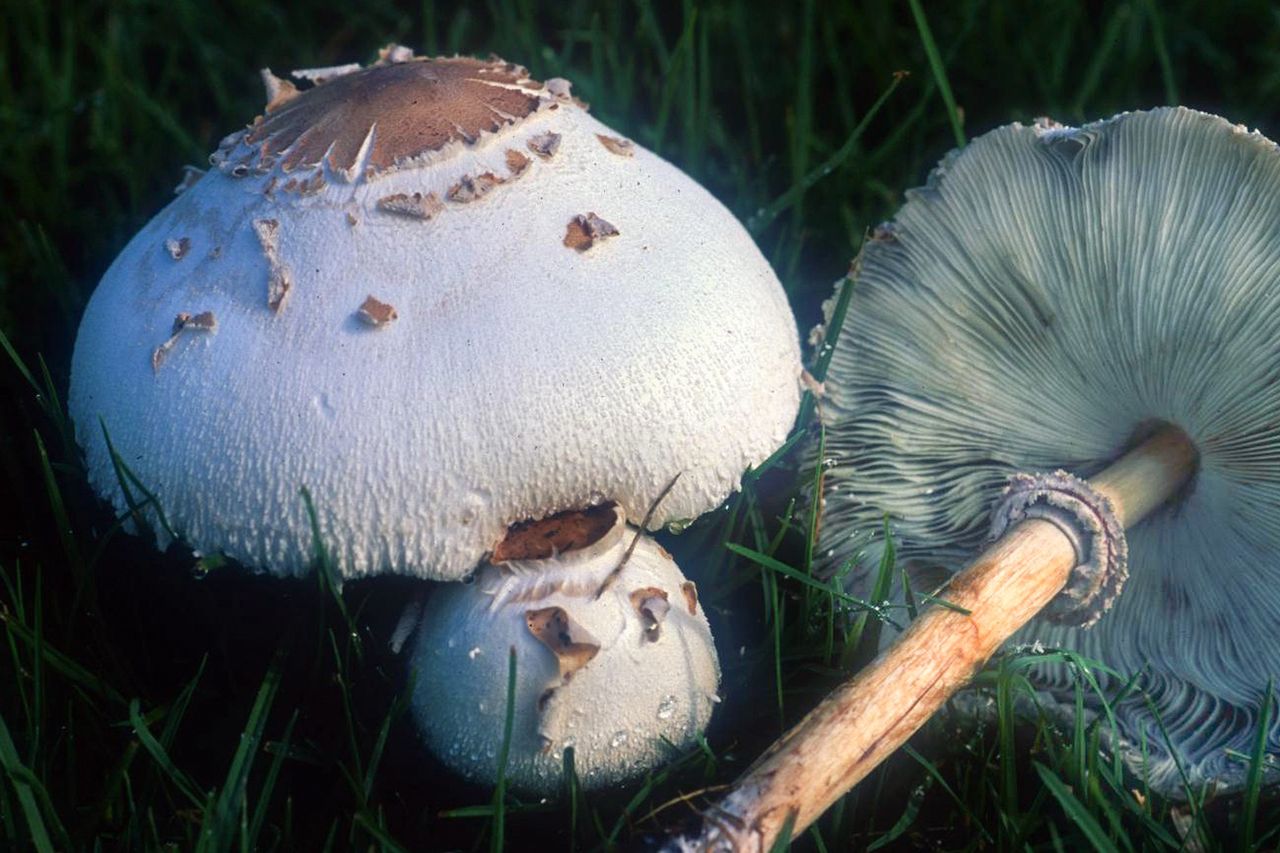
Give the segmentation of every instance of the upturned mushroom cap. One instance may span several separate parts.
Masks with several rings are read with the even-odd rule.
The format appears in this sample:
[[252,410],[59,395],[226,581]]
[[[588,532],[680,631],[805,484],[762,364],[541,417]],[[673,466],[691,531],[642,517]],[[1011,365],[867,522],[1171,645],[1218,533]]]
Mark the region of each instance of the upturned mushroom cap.
[[321,529],[348,576],[390,571],[451,580],[468,574],[513,522],[614,499],[637,520],[677,474],[679,480],[651,518],[654,526],[703,514],[736,488],[743,470],[766,457],[785,437],[798,406],[800,359],[794,321],[777,278],[734,216],[685,174],[592,118],[562,79],[539,84],[517,65],[463,58],[411,59],[399,48],[377,65],[301,72],[315,86],[302,90],[268,73],[267,113],[222,142],[209,172],[196,179],[136,236],[108,270],[85,312],[73,361],[70,403],[95,489],[126,507],[98,418],[124,460],[190,544],[278,574],[302,572],[309,562],[311,531],[298,490],[305,485],[315,497]]
[[[1280,287],[1280,153],[1270,140],[1213,116],[1180,108],[1122,115],[1077,129],[1044,123],[1001,127],[952,154],[868,244],[826,386],[827,470],[821,547],[833,567],[852,556],[856,536],[890,513],[900,540],[899,563],[909,569],[958,568],[979,549],[988,532],[988,512],[1014,472],[1064,469],[1088,477],[1158,424],[1174,424],[1189,436],[1199,454],[1198,473],[1183,495],[1128,532],[1129,580],[1114,607],[1090,631],[1035,621],[1017,639],[1072,649],[1140,679],[1170,736],[1167,742],[1141,696],[1118,703],[1119,748],[1157,790],[1176,797],[1183,794],[1176,754],[1193,784],[1239,785],[1248,766],[1227,751],[1250,752],[1268,679],[1280,678],[1280,418]],[[1073,680],[1064,669],[1044,666],[1036,674],[1037,684],[1067,707],[1073,699]],[[1280,752],[1280,721],[1268,732],[1267,751]],[[871,566],[854,572],[865,590]]]
[[718,697],[719,668],[709,628],[692,583],[686,580],[670,556],[648,536],[640,537],[629,557],[622,562],[637,533],[608,505],[589,514],[596,517],[572,550],[545,558],[538,550],[517,550],[520,556],[483,565],[472,584],[450,584],[437,590],[424,611],[411,665],[416,671],[412,708],[429,748],[454,770],[482,784],[496,783],[507,704],[509,649],[515,649],[517,661],[513,728],[505,777],[518,789],[545,796],[563,788],[563,749],[574,746],[576,771],[585,787],[598,787],[623,780],[670,761],[705,728]]

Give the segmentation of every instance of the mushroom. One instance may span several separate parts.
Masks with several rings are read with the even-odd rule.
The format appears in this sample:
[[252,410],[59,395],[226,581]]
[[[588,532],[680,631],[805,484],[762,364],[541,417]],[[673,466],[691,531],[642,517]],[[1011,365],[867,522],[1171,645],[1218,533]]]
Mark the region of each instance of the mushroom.
[[[376,65],[295,73],[296,86],[264,72],[269,100],[263,117],[224,139],[203,173],[133,239],[105,274],[84,315],[73,359],[70,400],[93,487],[123,510],[128,504],[113,462],[124,461],[188,545],[276,575],[301,575],[311,562],[313,530],[298,490],[314,494],[317,525],[345,578],[394,573],[460,581],[492,554],[472,586],[441,593],[461,607],[512,573],[546,575],[531,588],[589,631],[601,653],[556,677],[589,686],[627,661],[632,675],[602,679],[628,698],[637,682],[676,698],[680,709],[660,732],[682,744],[710,709],[690,691],[714,695],[716,664],[701,614],[679,614],[680,575],[642,538],[615,584],[586,609],[554,603],[571,566],[596,565],[615,552],[569,543],[537,559],[502,552],[514,525],[602,506],[651,530],[694,518],[718,505],[786,438],[799,406],[801,365],[795,322],[776,276],[738,221],[692,178],[592,118],[564,80],[533,81],[525,69],[496,59],[414,58],[406,48],[391,48]],[[521,690],[557,665],[557,648],[534,637],[515,603],[490,613],[492,631],[519,636]],[[630,614],[628,626],[665,618],[678,627],[635,649],[604,630],[621,596],[647,585],[667,594]],[[631,769],[660,755],[651,739],[620,752]],[[416,645],[425,666],[442,635],[430,627]],[[542,758],[516,754],[512,765],[546,776]],[[506,675],[491,685],[466,687],[471,696],[502,694]],[[674,667],[664,649],[686,644],[690,656]],[[620,777],[601,757],[593,778]],[[452,714],[432,699],[431,716]]]
[[[674,560],[649,537],[625,524],[617,506],[608,504],[517,527],[478,571],[472,584],[447,584],[428,600],[414,649],[415,681],[412,706],[430,749],[464,776],[491,784],[497,777],[508,701],[515,714],[504,777],[512,787],[544,796],[562,785],[564,749],[574,748],[576,772],[585,788],[610,784],[667,761],[705,729],[716,700],[719,671],[708,622]],[[516,688],[508,698],[508,649],[517,653]]]
[[[798,408],[800,357],[794,318],[772,269],[736,219],[694,180],[636,144],[621,156],[599,140],[618,136],[568,94],[568,82],[538,83],[516,64],[456,57],[380,63],[360,70],[328,69],[321,82],[277,101],[261,118],[222,141],[210,170],[146,225],[113,263],[86,307],[74,354],[69,398],[93,486],[122,510],[128,508],[98,419],[138,480],[149,488],[187,544],[277,575],[301,575],[310,565],[312,532],[298,489],[306,485],[314,495],[320,528],[347,578],[391,572],[447,581],[467,576],[513,523],[613,500],[629,519],[639,519],[673,478],[680,477],[649,521],[653,529],[701,515],[737,488],[742,471],[766,458],[786,437]],[[175,316],[209,317],[208,331],[174,336]],[[566,234],[580,224],[590,229],[591,247],[565,246]],[[177,261],[165,247],[181,239],[190,249]]]
[[[1280,523],[1274,511],[1280,479],[1280,394],[1275,379],[1280,333],[1279,153],[1271,141],[1212,115],[1172,108],[1122,115],[1074,130],[1046,122],[999,128],[945,158],[925,188],[912,192],[893,224],[879,228],[861,255],[849,310],[825,387],[826,470],[821,550],[833,567],[853,558],[854,536],[888,514],[896,520],[899,566],[955,570],[984,544],[984,508],[996,503],[990,530],[996,539],[940,592],[967,613],[936,606],[924,611],[885,653],[821,704],[756,763],[721,804],[707,813],[701,847],[767,848],[790,816],[797,834],[922,724],[1009,636],[1101,660],[1123,676],[1138,674],[1146,695],[1117,702],[1112,745],[1155,791],[1182,797],[1179,762],[1193,786],[1239,787],[1248,768],[1227,754],[1251,749],[1267,682],[1280,674],[1280,603],[1272,592],[1280,578]],[[1047,706],[1072,715],[1072,681],[1064,667],[1040,665],[1033,676]],[[1280,752],[1280,723],[1266,733],[1267,753]],[[856,566],[857,584],[868,590],[871,566]]]

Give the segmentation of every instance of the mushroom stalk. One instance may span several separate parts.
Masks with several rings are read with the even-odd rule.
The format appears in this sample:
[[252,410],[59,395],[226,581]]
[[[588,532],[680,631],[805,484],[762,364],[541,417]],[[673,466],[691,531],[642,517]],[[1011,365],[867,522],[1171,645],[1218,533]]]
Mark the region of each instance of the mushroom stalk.
[[[945,599],[960,610],[935,605],[921,615],[891,648],[831,694],[757,760],[723,800],[704,813],[700,837],[679,841],[680,848],[703,850],[769,850],[789,820],[796,836],[911,736],[951,696],[971,679],[1003,642],[1039,612],[1066,585],[1078,561],[1075,542],[1052,521],[1032,517],[1017,524],[951,580]],[[1125,527],[1135,524],[1178,491],[1195,469],[1196,451],[1180,429],[1163,429],[1090,480],[1092,487],[1111,502],[1114,514]]]

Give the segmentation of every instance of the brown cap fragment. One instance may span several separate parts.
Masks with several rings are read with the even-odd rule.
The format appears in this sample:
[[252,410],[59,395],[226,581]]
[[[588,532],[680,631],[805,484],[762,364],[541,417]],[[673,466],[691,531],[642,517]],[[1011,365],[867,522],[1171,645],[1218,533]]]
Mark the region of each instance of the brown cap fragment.
[[368,295],[357,311],[357,315],[362,322],[375,328],[382,327],[398,319],[398,313],[392,305],[378,300],[373,295]]
[[557,151],[562,139],[561,134],[550,131],[546,131],[530,138],[526,144],[531,151],[543,159],[550,159]]
[[505,154],[505,158],[508,169],[512,177],[518,177],[526,171],[531,163],[531,158],[524,154],[514,149],[508,149]]
[[670,609],[669,598],[666,591],[657,587],[644,587],[631,592],[629,598],[632,606],[640,617],[644,638],[650,642],[656,642],[661,634],[661,624]]
[[593,211],[584,215],[578,214],[568,224],[563,244],[579,252],[584,252],[594,246],[596,242],[621,233],[616,227],[598,216]]
[[596,134],[597,138],[606,149],[612,153],[622,156],[629,157],[634,156],[634,143],[629,140],[603,134]]
[[390,48],[384,60],[374,66],[329,77],[320,85],[289,95],[292,85],[272,76],[268,79],[268,94],[275,92],[266,113],[244,132],[225,141],[232,147],[241,140],[256,149],[255,166],[271,166],[279,156],[282,169],[314,166],[325,160],[335,171],[350,172],[363,155],[366,172],[372,175],[393,168],[397,163],[442,148],[455,140],[473,144],[482,134],[495,132],[530,115],[544,102],[540,87],[528,89],[528,73],[525,68],[498,60],[483,61],[464,57],[417,59],[402,49]]
[[689,614],[692,615],[697,615],[698,599],[698,595],[696,585],[693,581],[686,581],[681,584],[681,590],[683,594]]
[[279,254],[279,221],[275,219],[259,219],[253,221],[253,227],[268,264],[267,298],[268,306],[275,313],[279,312],[292,287],[292,272],[282,261]]
[[376,205],[379,210],[411,218],[423,220],[430,220],[444,209],[444,204],[434,192],[424,194],[416,192],[411,194],[399,193],[383,197],[377,200]]
[[562,683],[588,664],[600,651],[600,645],[586,630],[576,624],[562,607],[555,606],[526,611],[526,624],[530,633],[556,656],[559,666],[559,672]]
[[495,187],[503,183],[503,179],[491,172],[486,172],[473,176],[465,175],[446,192],[446,197],[449,201],[457,203],[466,203],[480,199]]
[[186,312],[177,314],[172,325],[170,337],[156,348],[152,354],[152,366],[154,371],[158,371],[165,358],[176,345],[179,338],[183,332],[188,330],[210,332],[215,331],[218,326],[213,311],[205,311],[194,315]]

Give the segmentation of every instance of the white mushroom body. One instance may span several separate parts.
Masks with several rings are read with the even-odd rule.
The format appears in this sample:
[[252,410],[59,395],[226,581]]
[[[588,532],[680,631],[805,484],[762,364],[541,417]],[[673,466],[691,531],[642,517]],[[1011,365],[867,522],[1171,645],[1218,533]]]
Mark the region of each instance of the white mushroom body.
[[614,499],[637,520],[677,474],[680,478],[651,519],[654,527],[705,513],[736,488],[743,470],[767,457],[784,439],[798,408],[800,357],[794,321],[777,279],[741,225],[708,192],[660,157],[621,139],[568,96],[565,81],[538,84],[516,65],[451,58],[343,70],[302,94],[276,79],[266,117],[224,141],[214,166],[139,232],[110,268],[85,311],[74,355],[69,402],[93,486],[123,511],[126,504],[100,426],[188,544],[276,574],[297,574],[310,564],[312,534],[298,489],[314,494],[321,531],[346,577],[393,572],[444,580],[466,576],[513,522]]
[[563,785],[563,750],[574,747],[576,771],[584,786],[595,787],[617,782],[668,762],[691,744],[711,718],[720,674],[710,631],[695,591],[668,554],[646,535],[641,537],[619,572],[613,575],[637,533],[618,517],[601,539],[582,548],[547,559],[511,560],[482,566],[471,584],[450,584],[438,589],[427,605],[415,644],[413,710],[428,746],[455,771],[485,784],[496,780],[504,733],[510,648],[517,654],[514,718],[506,777],[515,788],[538,795],[555,794]]
[[[1012,473],[1065,469],[1088,478],[1157,424],[1172,424],[1187,434],[1199,455],[1198,471],[1186,492],[1128,532],[1129,580],[1111,611],[1089,630],[1036,621],[1016,636],[1018,641],[1067,648],[1139,678],[1154,706],[1136,695],[1116,706],[1119,750],[1164,795],[1183,796],[1180,760],[1193,784],[1239,785],[1248,767],[1227,752],[1250,753],[1267,680],[1280,677],[1280,389],[1274,378],[1280,351],[1280,154],[1271,141],[1213,116],[1178,108],[1128,114],[1077,129],[1045,125],[1000,127],[951,155],[864,250],[859,278],[826,384],[827,474],[821,548],[833,567],[853,554],[854,536],[891,514],[900,541],[899,562],[910,569],[957,568],[979,551],[988,531],[987,513]],[[1045,666],[1035,676],[1047,699],[1071,713],[1075,680],[1064,669]],[[1267,751],[1280,753],[1280,722],[1272,722]],[[870,565],[855,572],[857,585],[871,583]]]

